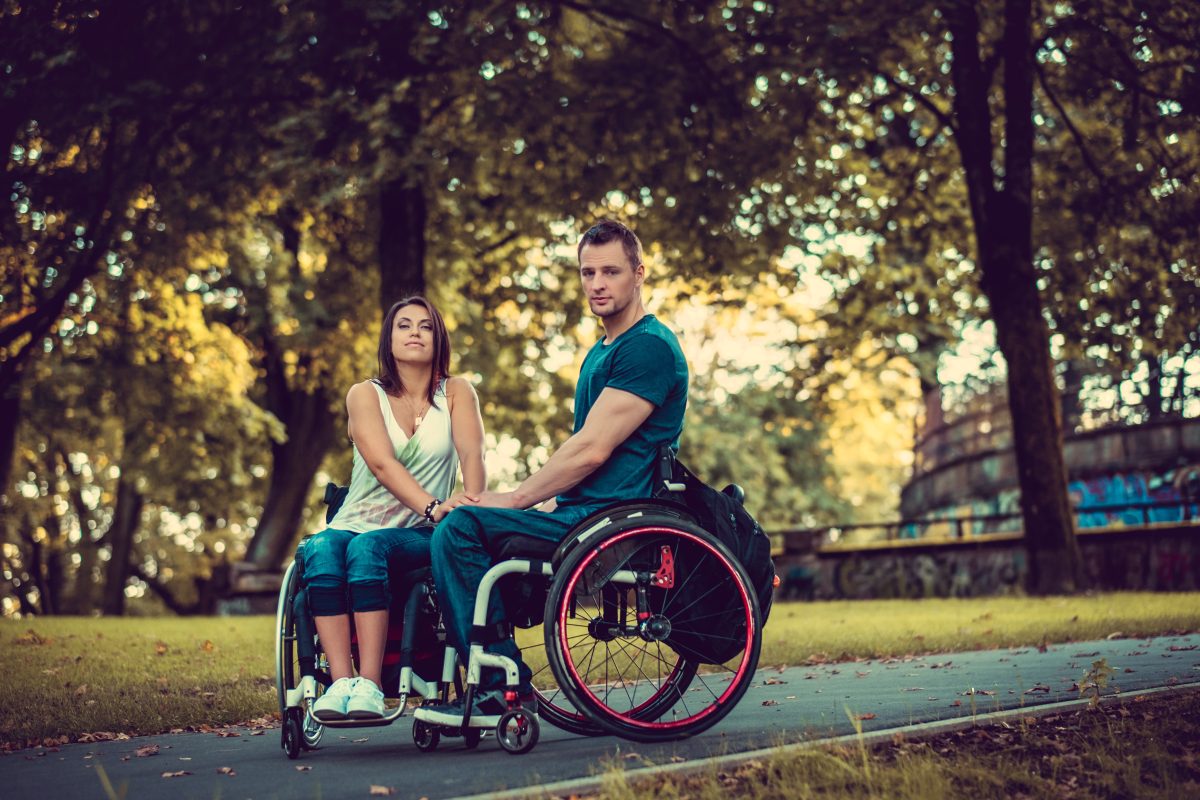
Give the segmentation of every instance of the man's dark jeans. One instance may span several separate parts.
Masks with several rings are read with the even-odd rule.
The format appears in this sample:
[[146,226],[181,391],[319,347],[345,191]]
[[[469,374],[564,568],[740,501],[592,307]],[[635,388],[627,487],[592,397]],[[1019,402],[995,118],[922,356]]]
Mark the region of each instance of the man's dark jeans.
[[[597,508],[593,506],[558,509],[548,514],[540,511],[473,507],[455,508],[435,529],[432,540],[432,567],[439,605],[451,644],[455,647],[465,666],[467,662],[476,594],[484,575],[494,562],[489,553],[496,552],[506,539],[517,534],[560,542],[568,532]],[[513,658],[518,664],[522,694],[530,691],[531,671],[520,658],[519,650],[512,639],[485,646],[486,651]],[[503,670],[486,668],[482,671],[480,689],[493,689],[504,685]],[[506,617],[498,592],[493,590],[487,620],[488,625],[503,621]]]

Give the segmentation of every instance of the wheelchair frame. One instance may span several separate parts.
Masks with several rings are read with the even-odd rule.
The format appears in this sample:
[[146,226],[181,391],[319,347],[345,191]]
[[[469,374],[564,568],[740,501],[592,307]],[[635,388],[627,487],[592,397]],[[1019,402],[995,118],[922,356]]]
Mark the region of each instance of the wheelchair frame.
[[[304,674],[296,686],[286,686],[284,649],[288,632],[289,604],[294,603],[295,561],[286,572],[277,613],[277,686],[284,719],[283,746],[290,758],[318,744],[322,727],[371,727],[391,724],[406,714],[409,697],[446,702],[452,684],[463,698],[465,715],[461,727],[437,726],[414,718],[413,741],[422,752],[436,748],[441,735],[463,736],[469,749],[478,743],[482,729],[470,725],[470,709],[484,669],[501,669],[505,676],[505,699],[508,707],[494,730],[503,750],[515,755],[531,750],[540,737],[539,715],[558,727],[584,735],[608,733],[637,741],[665,741],[695,735],[717,723],[739,700],[752,681],[762,641],[758,602],[742,566],[714,536],[696,526],[691,513],[679,504],[661,498],[620,503],[598,511],[576,526],[548,560],[519,555],[499,561],[486,572],[476,592],[464,687],[457,683],[458,659],[439,619],[437,640],[444,646],[440,679],[429,682],[416,673],[402,644],[399,686],[400,705],[378,720],[317,721],[309,710],[322,685],[316,674]],[[486,650],[490,596],[500,580],[511,575],[535,576],[552,581],[546,594],[543,635],[549,667],[570,708],[556,706],[540,689],[538,712],[522,706],[518,693],[519,674],[515,660]],[[681,594],[691,578],[675,573],[675,561],[686,552],[689,561],[707,557],[723,582],[732,580],[735,630],[728,638],[741,648],[735,666],[709,664],[673,649],[670,636],[680,634],[666,613],[671,592],[677,588]],[[589,682],[595,650],[603,642],[607,654],[610,642],[617,642],[622,659],[635,663],[628,650],[642,645],[640,674],[610,683],[606,669],[602,693]],[[426,585],[417,583],[405,604],[405,642],[414,637],[415,605]],[[702,685],[691,689],[707,704],[693,713],[686,695],[695,680]],[[585,665],[571,650],[580,643],[592,647]],[[658,659],[658,683],[645,670],[646,658]],[[613,686],[621,688],[629,703],[612,703]],[[669,495],[684,488],[666,477],[662,485]],[[650,699],[636,702],[642,683],[651,686]],[[723,671],[727,673],[715,690],[706,679]],[[601,581],[586,574],[603,565]],[[576,618],[581,609],[592,616],[586,624]],[[568,632],[585,626],[588,636]],[[670,668],[666,678],[661,678],[662,666]],[[616,557],[616,564],[601,564]]]

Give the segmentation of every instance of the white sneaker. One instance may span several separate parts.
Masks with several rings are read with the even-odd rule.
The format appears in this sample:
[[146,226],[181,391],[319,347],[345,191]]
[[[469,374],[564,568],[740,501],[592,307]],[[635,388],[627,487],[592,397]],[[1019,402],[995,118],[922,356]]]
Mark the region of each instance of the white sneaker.
[[346,719],[347,704],[350,698],[355,679],[349,678],[339,678],[313,703],[312,710],[313,716],[322,721],[333,721]]
[[383,718],[385,711],[384,694],[374,682],[369,679],[358,677],[352,687],[346,709],[346,716],[351,719],[374,719]]

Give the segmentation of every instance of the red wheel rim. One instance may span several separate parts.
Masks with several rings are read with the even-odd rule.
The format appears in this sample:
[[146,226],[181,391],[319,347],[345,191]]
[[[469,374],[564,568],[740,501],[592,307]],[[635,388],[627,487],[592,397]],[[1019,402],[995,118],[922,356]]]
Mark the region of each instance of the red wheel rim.
[[[691,725],[716,711],[737,688],[747,669],[755,631],[752,606],[743,581],[735,582],[746,614],[745,639],[741,660],[726,688],[716,700],[699,713],[685,718],[662,722],[636,719],[635,712],[645,707],[649,700],[628,711],[622,712],[611,708],[595,694],[578,672],[568,641],[567,624],[568,603],[562,603],[559,610],[557,634],[567,667],[571,674],[574,685],[587,701],[604,708],[628,725],[651,730],[669,730]],[[633,536],[648,533],[664,533],[686,538],[717,558],[723,564],[729,563],[724,555],[703,538],[690,532],[674,528],[646,527],[624,531],[603,542],[577,565],[565,589],[564,597],[572,597],[579,578],[587,565],[606,549]],[[658,698],[657,692],[651,699]]]

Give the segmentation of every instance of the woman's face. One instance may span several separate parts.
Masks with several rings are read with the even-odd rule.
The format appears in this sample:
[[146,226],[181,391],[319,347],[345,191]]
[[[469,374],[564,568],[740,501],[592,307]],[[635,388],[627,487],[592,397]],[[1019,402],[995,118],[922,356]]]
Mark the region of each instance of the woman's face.
[[392,355],[398,362],[414,364],[430,364],[434,356],[434,336],[433,323],[427,310],[422,306],[413,304],[400,308],[394,317],[391,342]]

